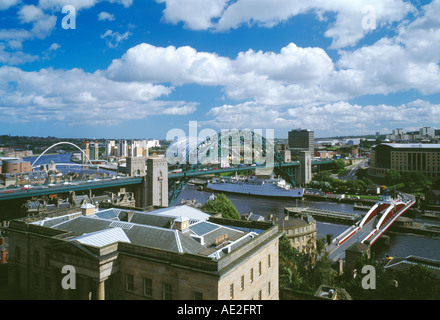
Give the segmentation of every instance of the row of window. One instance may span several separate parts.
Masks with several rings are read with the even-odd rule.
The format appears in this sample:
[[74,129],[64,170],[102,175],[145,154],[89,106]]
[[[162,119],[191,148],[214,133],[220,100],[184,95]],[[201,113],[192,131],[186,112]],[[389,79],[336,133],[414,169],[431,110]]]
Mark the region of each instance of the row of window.
[[[271,283],[270,280],[267,284],[266,291],[267,296],[269,297],[271,294]],[[230,284],[230,299],[234,299],[234,283]],[[261,289],[258,292],[258,300],[262,300],[263,298],[263,293]],[[253,300],[253,299],[254,298],[250,299]],[[244,290],[243,288],[242,290]]]
[[297,244],[301,243],[306,242],[310,239],[314,237],[311,235],[305,235],[307,236],[303,236],[292,238],[291,239],[291,243],[294,244],[296,243]]
[[304,233],[306,233],[310,231],[314,231],[316,228],[316,226],[315,225],[311,225],[309,226],[308,226],[300,228],[287,230],[287,233],[290,235]]
[[[240,290],[242,293],[245,289],[246,283],[245,275],[241,275],[240,282]],[[263,274],[263,265],[262,261],[259,261],[257,271],[259,277]],[[229,289],[229,295],[230,299],[234,299],[234,283],[231,283]],[[254,268],[249,269],[249,283],[253,283],[254,281]],[[272,255],[268,254],[267,259],[267,268],[269,269],[271,266],[271,256]],[[270,281],[268,284],[268,296],[270,293]],[[261,294],[261,290],[260,289],[259,295],[259,299],[263,298],[262,297]]]
[[[163,300],[172,300],[177,297],[174,296],[173,287],[171,283],[162,282],[161,290],[161,296]],[[148,298],[153,298],[154,289],[155,291],[158,288],[153,288],[153,283],[152,279],[148,278],[143,278],[143,295]],[[126,291],[131,293],[135,293],[135,283],[133,274],[125,274],[125,287]],[[193,291],[193,300],[203,300],[203,294],[197,291]]]

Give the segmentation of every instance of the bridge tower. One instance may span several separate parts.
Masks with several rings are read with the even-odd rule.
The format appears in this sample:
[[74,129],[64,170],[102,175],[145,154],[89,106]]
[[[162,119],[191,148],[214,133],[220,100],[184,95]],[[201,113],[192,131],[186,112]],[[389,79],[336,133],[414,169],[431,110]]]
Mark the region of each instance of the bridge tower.
[[168,207],[169,204],[168,199],[168,162],[166,158],[149,158],[147,161],[147,174],[146,178],[147,188],[146,206],[155,206]]
[[299,185],[304,186],[311,181],[312,175],[311,164],[312,160],[312,156],[310,151],[301,151],[300,154],[300,168],[299,181]]
[[127,157],[126,160],[126,173],[130,176],[145,176],[146,174],[146,169],[145,164],[146,158],[144,157]]
[[[131,176],[141,175],[143,178],[142,182],[135,190],[136,207],[140,207],[155,206],[168,207],[168,163],[166,158],[147,158],[127,158],[127,173]],[[145,159],[147,162],[147,169],[145,169]]]

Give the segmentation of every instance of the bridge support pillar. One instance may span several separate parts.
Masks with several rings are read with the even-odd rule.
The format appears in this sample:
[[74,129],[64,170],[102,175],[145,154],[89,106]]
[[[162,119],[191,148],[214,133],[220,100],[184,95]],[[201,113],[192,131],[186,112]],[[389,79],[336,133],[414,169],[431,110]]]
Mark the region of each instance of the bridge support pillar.
[[166,158],[149,158],[147,161],[147,174],[144,176],[142,184],[138,187],[136,201],[136,206],[144,207],[153,206],[168,207],[168,162]]
[[311,164],[312,160],[312,156],[310,151],[301,151],[300,154],[300,170],[299,177],[298,181],[300,186],[304,186],[311,181],[312,175],[312,168]]
[[146,173],[146,169],[145,164],[146,158],[144,157],[130,157],[126,158],[126,173],[130,176],[145,176]]

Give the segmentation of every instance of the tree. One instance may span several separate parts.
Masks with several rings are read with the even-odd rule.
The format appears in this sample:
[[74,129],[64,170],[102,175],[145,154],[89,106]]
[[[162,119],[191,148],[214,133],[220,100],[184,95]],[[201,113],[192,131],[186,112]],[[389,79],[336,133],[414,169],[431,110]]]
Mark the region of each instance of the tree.
[[398,299],[417,300],[440,299],[440,281],[431,273],[427,267],[417,264],[403,271],[397,272],[394,275],[398,285],[397,296]]
[[346,165],[345,166],[345,161],[340,159],[333,161],[332,166],[333,172],[338,172],[344,169]]
[[398,171],[394,169],[391,169],[387,171],[385,175],[385,184],[388,185],[394,185],[400,182],[402,177],[401,178],[401,174]]
[[223,218],[234,219],[239,220],[240,218],[240,214],[230,200],[223,194],[217,194],[213,199],[209,200],[202,206],[202,210],[209,212],[220,213],[221,213]]
[[417,190],[424,190],[430,183],[430,182],[422,172],[416,172],[418,171],[414,172],[405,172],[402,176],[402,178],[406,191],[410,192],[414,192]]

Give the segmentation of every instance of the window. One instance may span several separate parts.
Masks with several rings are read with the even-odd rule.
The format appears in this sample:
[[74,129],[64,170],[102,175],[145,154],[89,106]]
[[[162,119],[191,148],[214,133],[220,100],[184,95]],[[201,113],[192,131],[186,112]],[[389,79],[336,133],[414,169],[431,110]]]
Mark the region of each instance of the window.
[[46,268],[50,266],[49,264],[51,259],[51,255],[50,253],[46,253],[45,258],[45,264]]
[[40,263],[40,257],[39,252],[38,250],[34,250],[33,253],[33,257],[34,263],[35,265],[39,265]]
[[50,278],[46,276],[45,279],[45,291],[48,293],[50,293],[52,289],[51,280]]
[[132,291],[134,291],[134,276],[131,274],[126,274],[126,291],[134,292]]
[[243,291],[245,286],[244,281],[245,283],[244,276],[243,274],[241,277],[241,291]]
[[172,300],[173,296],[172,295],[172,285],[168,283],[164,283],[163,286],[163,299],[166,300]]
[[253,268],[251,268],[250,271],[250,282],[252,283],[254,280]]
[[40,278],[38,273],[34,273],[33,276],[33,284],[34,288],[39,288],[40,286]]
[[19,261],[21,260],[21,248],[17,246],[16,249],[16,260]]
[[268,258],[268,268],[270,268],[271,264],[271,256],[269,253]]
[[152,279],[145,278],[143,279],[144,285],[144,295],[147,297],[152,297],[153,294]]
[[234,283],[230,284],[230,289],[229,291],[230,299],[233,299],[234,297],[234,284],[232,284]]
[[194,291],[193,294],[194,300],[203,300],[203,294],[200,292],[198,292]]
[[272,283],[268,282],[267,292],[268,296],[271,294],[271,284]]
[[258,270],[260,276],[262,273],[262,264],[260,260],[258,267]]
[[259,290],[258,295],[258,299],[261,300],[262,300],[262,292],[263,291]]

